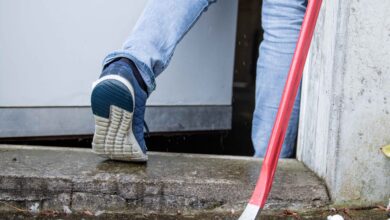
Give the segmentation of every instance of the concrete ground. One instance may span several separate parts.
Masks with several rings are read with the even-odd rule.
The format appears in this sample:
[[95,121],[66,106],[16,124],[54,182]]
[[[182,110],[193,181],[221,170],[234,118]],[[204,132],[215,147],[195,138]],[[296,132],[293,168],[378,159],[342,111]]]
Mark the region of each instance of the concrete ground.
[[[78,219],[82,218],[119,219],[236,219],[243,209],[250,196],[258,176],[261,161],[250,157],[215,156],[150,152],[148,164],[133,164],[109,161],[92,154],[89,149],[20,146],[14,145],[0,145],[0,219],[27,219],[33,217],[40,219]],[[280,161],[272,190],[266,208],[262,214],[262,219],[282,219],[295,218],[299,215],[304,219],[326,219],[328,206],[330,202],[325,185],[309,170],[302,164],[295,160],[289,159]],[[344,210],[343,214],[354,216],[368,215],[374,219],[384,219],[386,212],[373,209],[362,210],[358,209]],[[353,219],[371,219],[366,217]]]

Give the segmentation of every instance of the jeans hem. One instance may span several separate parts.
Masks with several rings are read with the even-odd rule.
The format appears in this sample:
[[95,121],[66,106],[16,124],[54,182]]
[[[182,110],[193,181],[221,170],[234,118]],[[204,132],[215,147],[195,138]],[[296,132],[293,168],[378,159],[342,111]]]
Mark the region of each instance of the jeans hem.
[[129,53],[125,51],[114,51],[106,56],[103,61],[103,66],[115,59],[121,57],[127,58],[134,62],[134,63],[138,69],[147,87],[147,90],[148,96],[154,91],[156,87],[155,78],[153,72],[147,66],[147,65],[140,61],[135,57]]

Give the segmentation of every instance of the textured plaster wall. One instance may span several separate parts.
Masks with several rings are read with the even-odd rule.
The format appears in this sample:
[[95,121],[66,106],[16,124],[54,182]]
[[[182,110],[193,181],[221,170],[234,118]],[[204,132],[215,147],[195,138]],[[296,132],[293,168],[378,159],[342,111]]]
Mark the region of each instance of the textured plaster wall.
[[320,14],[303,79],[300,126],[298,149],[298,158],[325,180],[332,198],[337,203],[347,202],[360,203],[368,203],[386,201],[390,198],[390,160],[381,153],[379,148],[390,143],[390,1],[372,0],[338,0],[334,1],[324,1],[322,10]]

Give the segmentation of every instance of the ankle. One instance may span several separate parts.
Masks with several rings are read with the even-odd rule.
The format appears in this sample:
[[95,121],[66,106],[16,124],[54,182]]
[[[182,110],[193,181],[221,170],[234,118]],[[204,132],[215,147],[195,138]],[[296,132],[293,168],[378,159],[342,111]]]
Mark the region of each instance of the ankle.
[[118,60],[127,63],[130,67],[131,68],[134,75],[137,81],[139,86],[147,93],[147,86],[142,77],[141,74],[136,66],[133,61],[127,58],[121,58]]
[[144,90],[145,93],[147,93],[147,86],[140,73],[138,69],[132,60],[129,59],[124,57],[119,57],[106,64],[103,68],[103,71],[111,65],[118,62],[123,62],[127,64],[131,69],[134,76],[138,84],[142,90]]

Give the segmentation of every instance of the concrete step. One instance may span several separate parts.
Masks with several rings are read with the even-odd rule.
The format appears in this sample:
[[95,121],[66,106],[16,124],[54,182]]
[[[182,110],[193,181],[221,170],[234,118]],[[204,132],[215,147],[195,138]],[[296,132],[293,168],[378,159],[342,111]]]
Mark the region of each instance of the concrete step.
[[[134,164],[109,161],[95,155],[88,149],[0,145],[0,211],[5,216],[14,216],[33,211],[36,206],[39,213],[55,213],[60,214],[70,210],[75,216],[82,214],[103,214],[100,216],[125,216],[124,218],[154,218],[158,216],[166,218],[213,218],[217,217],[234,219],[241,213],[251,194],[258,176],[262,160],[248,157],[198,155],[150,152],[148,164]],[[329,202],[326,188],[322,181],[318,178],[299,161],[291,159],[283,159],[279,163],[273,187],[265,211],[279,210],[283,209],[302,210],[325,207]]]

